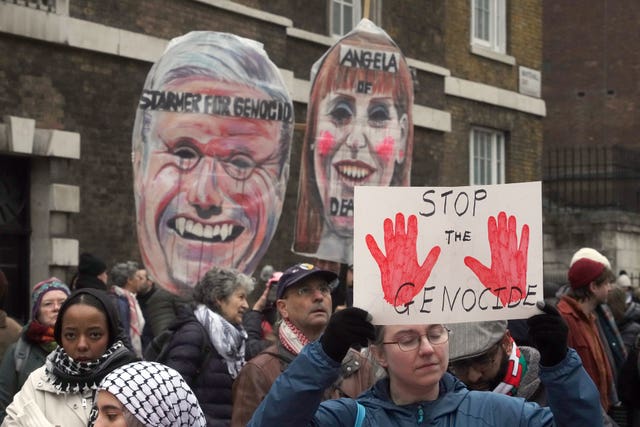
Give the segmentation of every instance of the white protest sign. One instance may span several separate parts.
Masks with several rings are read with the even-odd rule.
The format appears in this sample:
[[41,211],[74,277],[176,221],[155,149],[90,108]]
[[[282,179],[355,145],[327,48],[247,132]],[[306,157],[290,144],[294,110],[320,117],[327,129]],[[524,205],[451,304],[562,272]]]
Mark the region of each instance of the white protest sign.
[[488,320],[526,318],[539,312],[535,307],[536,301],[543,299],[543,266],[541,182],[512,184],[457,187],[356,187],[354,207],[354,305],[371,312],[375,324],[453,323]]

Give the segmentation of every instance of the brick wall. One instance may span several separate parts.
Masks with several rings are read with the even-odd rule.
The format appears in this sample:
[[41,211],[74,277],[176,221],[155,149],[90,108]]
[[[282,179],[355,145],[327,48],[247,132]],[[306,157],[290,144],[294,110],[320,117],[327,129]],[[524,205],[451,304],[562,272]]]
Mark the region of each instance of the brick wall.
[[[13,53],[0,57],[0,113],[36,118],[36,127],[70,130],[81,134],[81,161],[66,161],[66,168],[56,169],[56,182],[81,185],[81,213],[72,215],[70,237],[80,240],[80,251],[94,251],[109,263],[128,258],[138,259],[130,156],[131,134],[137,100],[151,64],[144,62],[25,39],[1,34],[0,51]],[[412,185],[468,185],[468,139],[469,123],[509,130],[507,177],[509,182],[539,178],[540,122],[536,117],[444,95],[444,76],[417,70],[416,103],[451,112],[453,128],[451,133],[415,128]],[[72,17],[167,39],[195,29],[225,31],[262,41],[272,60],[281,68],[294,71],[296,78],[308,80],[311,64],[326,50],[325,46],[286,36],[284,27],[193,1],[158,0],[126,0],[98,2],[85,0],[70,1],[70,13]],[[382,25],[407,56],[450,68],[454,76],[496,85],[513,91],[517,86],[517,68],[469,55],[468,0],[442,0],[430,2],[408,0],[400,2],[383,2]],[[290,250],[297,206],[299,163],[303,132],[296,131],[292,149],[290,179],[278,229],[263,263],[283,266],[299,260]],[[297,28],[326,35],[327,19],[326,1],[245,0],[237,2],[289,17]],[[535,68],[540,61],[536,43],[519,42],[517,33],[510,45],[519,63]],[[516,6],[522,20],[535,19],[536,2],[526,0]],[[295,104],[296,122],[304,122],[306,115],[304,105]],[[521,38],[536,32],[536,26],[522,29]]]
[[590,3],[588,7],[575,8],[573,2],[544,2],[544,43],[545,47],[544,58],[543,92],[548,104],[549,117],[545,126],[545,138],[555,144],[568,145],[612,145],[619,144],[638,147],[637,137],[640,126],[637,119],[640,88],[637,83],[640,69],[640,53],[628,39],[630,33],[637,32],[637,21],[640,14],[640,3],[597,0]]
[[0,67],[7,76],[0,81],[0,92],[4,94],[0,101],[0,113],[35,118],[37,127],[69,130],[81,133],[81,161],[62,161],[64,165],[53,170],[52,177],[56,182],[81,185],[81,213],[73,216],[71,235],[80,240],[80,249],[97,252],[107,259],[136,257],[133,208],[131,164],[130,160],[131,132],[137,98],[149,65],[83,51],[61,48],[23,39],[8,39],[4,37],[0,39],[0,49],[16,54],[0,58]]
[[476,81],[518,92],[518,64],[539,70],[542,59],[542,41],[541,28],[542,7],[539,1],[533,0],[524,0],[516,2],[507,2],[507,54],[516,58],[516,66],[503,63],[470,53],[470,43],[471,1],[447,1],[447,24],[445,29],[446,59],[446,66],[456,73],[457,77]]
[[469,185],[469,136],[472,126],[478,126],[490,128],[506,132],[505,158],[506,183],[541,180],[542,124],[542,119],[530,115],[479,103],[455,98],[450,98],[447,103],[447,110],[452,113],[453,128],[451,133],[447,133],[445,137],[445,147],[443,151],[443,162],[446,166],[441,169],[440,181],[442,185]]

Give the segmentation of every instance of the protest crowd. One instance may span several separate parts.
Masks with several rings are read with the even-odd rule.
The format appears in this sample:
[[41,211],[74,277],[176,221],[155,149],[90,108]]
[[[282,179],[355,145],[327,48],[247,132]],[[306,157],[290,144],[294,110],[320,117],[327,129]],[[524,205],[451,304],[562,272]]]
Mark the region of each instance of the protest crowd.
[[[412,147],[412,76],[395,42],[367,20],[343,39],[348,45],[330,51],[314,69],[318,79],[311,93],[309,138],[305,146],[304,200],[314,215],[298,219],[296,253],[309,261],[267,268],[256,278],[252,277],[274,234],[284,199],[293,126],[291,98],[278,71],[258,43],[227,34],[194,31],[173,41],[149,73],[135,121],[132,153],[140,261],[125,260],[109,265],[96,253],[81,252],[76,273],[70,281],[40,277],[31,289],[30,320],[23,326],[0,311],[0,426],[153,426],[510,426],[617,426],[622,412],[628,426],[640,426],[640,291],[625,272],[615,274],[608,259],[594,248],[578,248],[568,265],[566,285],[531,302],[531,316],[523,319],[379,324],[370,312],[355,305],[354,266],[364,265],[354,254],[353,223],[329,210],[354,209],[353,185],[367,173],[374,175],[369,185],[407,187]],[[361,240],[380,269],[383,295],[379,305],[408,308],[419,291],[406,291],[402,273],[416,265],[423,286],[445,250],[435,244],[418,263],[416,259],[417,216],[406,215],[397,214],[394,221],[384,220],[384,247],[370,234]],[[488,220],[490,253],[507,271],[512,264],[526,283],[529,224],[523,227],[518,251],[507,251],[516,246],[515,217],[501,212]],[[512,303],[486,284],[489,270],[470,255],[463,262],[502,306]],[[513,245],[498,245],[493,237],[508,228]],[[0,299],[11,285],[0,270]],[[331,186],[335,171],[351,176]],[[227,114],[192,114],[209,109]],[[328,261],[336,254],[351,262]],[[380,82],[391,75],[400,81]],[[226,208],[224,219],[212,224]],[[356,141],[350,134],[367,134]]]
[[[141,265],[130,261],[115,265],[131,267],[119,286],[104,262],[90,254],[82,254],[77,276],[68,285],[53,277],[34,286],[31,321],[15,334],[10,334],[12,322],[3,312],[3,358],[0,367],[0,414],[3,426],[26,425],[230,426],[317,425],[473,425],[477,417],[489,425],[617,425],[612,415],[623,410],[629,415],[629,425],[637,425],[638,367],[638,293],[625,272],[615,277],[607,259],[593,248],[577,250],[568,273],[568,284],[547,298],[541,313],[527,320],[504,320],[437,325],[372,326],[366,311],[353,307],[348,295],[353,266],[344,266],[337,272],[299,263],[258,281],[258,291],[253,290],[256,280],[233,269],[211,268],[196,286],[191,300],[180,298],[159,288]],[[606,305],[608,293],[621,292],[623,307]],[[10,285],[0,273],[1,291]],[[114,287],[126,289],[134,298],[129,299]],[[133,343],[139,337],[141,354]]]

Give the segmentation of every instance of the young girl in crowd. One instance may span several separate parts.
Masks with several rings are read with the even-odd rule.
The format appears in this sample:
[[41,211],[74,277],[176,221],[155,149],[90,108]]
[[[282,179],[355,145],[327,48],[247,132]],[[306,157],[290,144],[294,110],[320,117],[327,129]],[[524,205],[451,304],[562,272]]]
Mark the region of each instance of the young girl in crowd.
[[2,426],[46,426],[85,427],[89,421],[95,392],[101,380],[111,371],[123,365],[137,360],[135,354],[125,347],[122,340],[123,332],[111,299],[104,291],[87,288],[76,291],[66,300],[60,309],[54,330],[55,341],[61,345],[48,355],[44,365],[32,373],[6,410],[7,414]]

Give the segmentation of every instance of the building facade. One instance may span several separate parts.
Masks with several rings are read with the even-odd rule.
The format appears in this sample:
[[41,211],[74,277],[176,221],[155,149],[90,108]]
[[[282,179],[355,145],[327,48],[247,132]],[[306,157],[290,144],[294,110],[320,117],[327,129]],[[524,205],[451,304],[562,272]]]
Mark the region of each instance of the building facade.
[[28,293],[33,284],[53,274],[69,281],[75,270],[79,253],[87,250],[105,259],[108,264],[125,259],[138,259],[131,165],[131,134],[136,106],[146,74],[171,38],[196,29],[228,32],[260,41],[285,78],[295,101],[296,130],[291,158],[291,174],[278,230],[262,263],[282,267],[301,260],[291,252],[297,196],[298,175],[311,65],[334,43],[336,35],[346,32],[364,15],[386,30],[404,52],[414,76],[414,148],[411,184],[417,186],[448,186],[502,183],[541,180],[542,133],[546,107],[540,92],[542,57],[542,6],[539,1],[475,0],[393,1],[303,0],[123,0],[105,1],[79,0],[0,1],[0,51],[11,53],[0,56],[0,112],[3,117],[0,132],[0,267],[7,272],[12,286],[4,307],[23,320],[28,308]]
[[577,9],[574,2],[566,1],[544,1],[543,94],[548,107],[548,116],[544,123],[544,143],[543,174],[545,194],[545,271],[550,280],[565,281],[571,255],[580,247],[595,247],[608,257],[616,274],[624,268],[637,286],[640,282],[640,142],[638,138],[640,123],[637,119],[640,109],[640,53],[627,41],[628,35],[637,32],[640,19],[640,4],[634,1],[597,0]]

